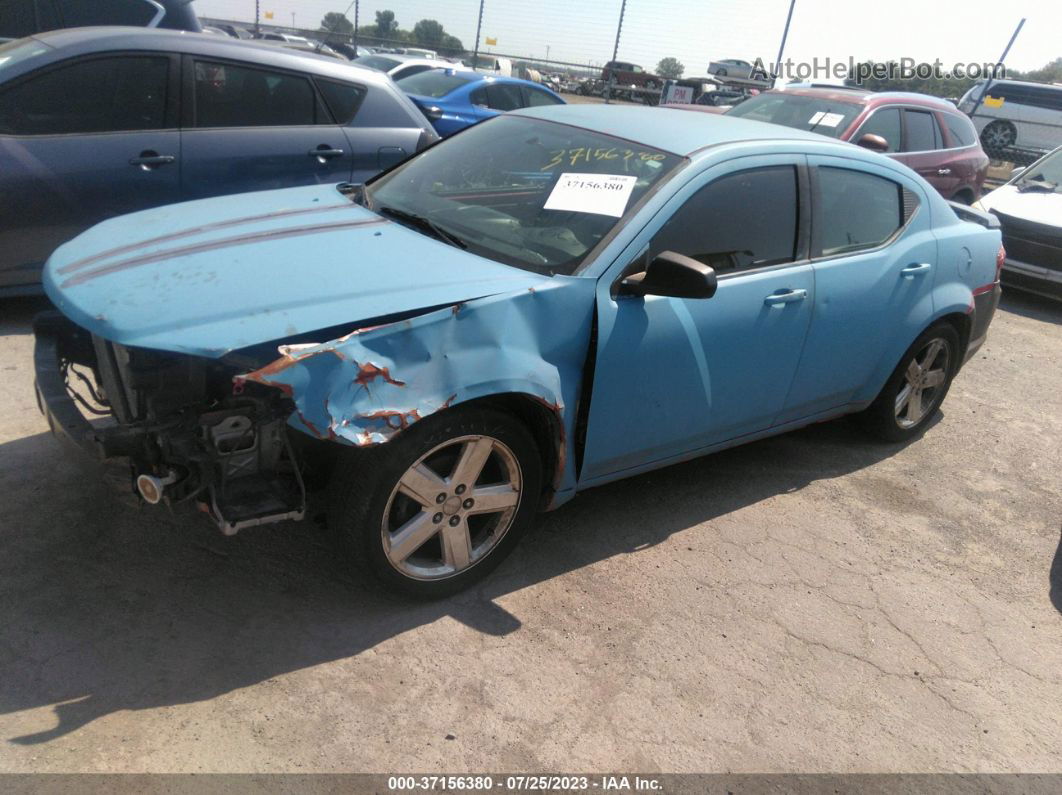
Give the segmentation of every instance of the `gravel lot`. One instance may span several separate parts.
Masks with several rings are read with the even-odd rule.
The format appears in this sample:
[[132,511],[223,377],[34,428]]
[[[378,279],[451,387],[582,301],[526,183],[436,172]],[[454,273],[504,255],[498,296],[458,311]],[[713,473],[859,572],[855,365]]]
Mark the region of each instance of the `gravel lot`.
[[923,438],[905,447],[871,445],[846,421],[825,424],[591,491],[547,517],[483,587],[443,603],[409,604],[381,596],[340,569],[315,524],[275,526],[224,539],[203,520],[123,507],[93,472],[50,438],[33,399],[29,319],[42,302],[4,301],[0,310],[0,545],[0,771],[722,771],[1058,771],[1062,732],[1062,553],[1059,546],[1062,509],[1062,305],[1008,293],[983,350],[956,381],[941,418]]

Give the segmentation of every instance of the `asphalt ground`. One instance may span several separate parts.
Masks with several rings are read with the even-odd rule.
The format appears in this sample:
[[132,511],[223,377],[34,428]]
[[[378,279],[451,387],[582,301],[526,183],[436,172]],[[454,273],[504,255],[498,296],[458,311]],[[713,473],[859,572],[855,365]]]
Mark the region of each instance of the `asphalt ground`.
[[124,506],[94,470],[51,438],[33,400],[30,319],[40,301],[0,302],[0,646],[0,771],[299,771],[634,771],[805,772],[1058,771],[1062,732],[1062,527],[1062,305],[1007,292],[984,347],[959,375],[938,419],[920,439],[901,446],[870,443],[849,421],[830,422],[586,492],[542,521],[484,584],[446,602],[411,603],[384,596],[341,566],[316,522],[265,527],[224,538],[203,518]]

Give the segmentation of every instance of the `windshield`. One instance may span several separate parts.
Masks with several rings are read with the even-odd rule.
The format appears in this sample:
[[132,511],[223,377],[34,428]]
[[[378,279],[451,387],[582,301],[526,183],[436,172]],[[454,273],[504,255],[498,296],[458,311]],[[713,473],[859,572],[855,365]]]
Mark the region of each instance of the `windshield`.
[[386,72],[399,65],[401,61],[381,56],[372,55],[357,57],[352,63],[379,71]]
[[420,72],[397,80],[396,84],[406,93],[434,98],[440,98],[448,94],[457,88],[473,80],[479,80],[481,76],[475,73],[458,73],[440,69]]
[[1016,182],[1019,188],[1025,186],[1045,189],[1054,192],[1062,192],[1062,149],[1058,149],[1029,168],[1019,176]]
[[502,116],[474,126],[448,140],[429,149],[375,181],[365,190],[369,208],[387,215],[387,210],[424,219],[473,253],[520,268],[546,274],[572,274],[588,254],[651,188],[684,161],[679,156],[610,136],[547,121],[519,116]]
[[837,138],[845,132],[852,121],[862,111],[863,105],[825,99],[820,97],[785,93],[766,93],[749,99],[727,111],[728,115],[777,124],[801,130],[814,132]]

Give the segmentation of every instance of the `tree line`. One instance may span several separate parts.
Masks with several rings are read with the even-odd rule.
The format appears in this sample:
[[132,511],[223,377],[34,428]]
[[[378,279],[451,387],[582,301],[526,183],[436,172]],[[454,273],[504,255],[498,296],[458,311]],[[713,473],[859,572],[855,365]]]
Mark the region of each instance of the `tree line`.
[[[409,30],[401,29],[393,10],[375,11],[375,24],[361,25],[358,30],[358,41],[370,45],[375,45],[396,47],[406,45],[447,52],[456,55],[465,53],[465,49],[460,39],[446,32],[442,24],[433,19],[421,19]],[[338,12],[329,12],[324,15],[320,28],[323,32],[353,35],[354,31],[353,23],[343,14]]]

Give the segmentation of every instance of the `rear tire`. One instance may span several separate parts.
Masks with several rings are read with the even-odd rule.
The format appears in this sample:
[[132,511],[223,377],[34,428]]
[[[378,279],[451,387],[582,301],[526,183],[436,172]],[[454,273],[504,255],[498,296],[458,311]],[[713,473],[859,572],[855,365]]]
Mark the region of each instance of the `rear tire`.
[[1009,121],[996,120],[990,123],[983,129],[980,137],[983,147],[990,157],[1001,158],[1003,151],[1015,145],[1017,132],[1015,126]]
[[369,449],[345,450],[337,462],[331,485],[329,525],[343,554],[389,590],[418,598],[437,598],[456,593],[488,574],[510,553],[533,520],[541,490],[542,464],[534,439],[524,425],[506,413],[472,406],[452,409],[424,419],[385,444]]
[[920,434],[934,417],[947,394],[952,380],[959,367],[960,347],[959,337],[953,326],[945,321],[932,326],[920,335],[904,354],[896,368],[873,403],[856,417],[866,430],[883,441],[892,442],[906,441]]

